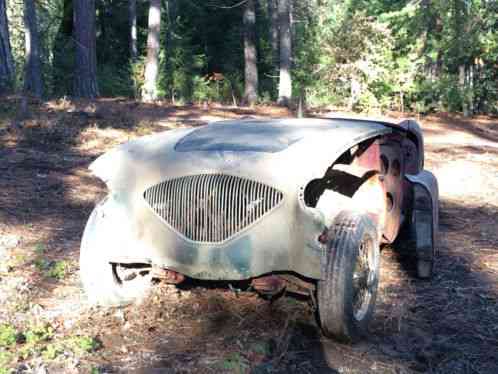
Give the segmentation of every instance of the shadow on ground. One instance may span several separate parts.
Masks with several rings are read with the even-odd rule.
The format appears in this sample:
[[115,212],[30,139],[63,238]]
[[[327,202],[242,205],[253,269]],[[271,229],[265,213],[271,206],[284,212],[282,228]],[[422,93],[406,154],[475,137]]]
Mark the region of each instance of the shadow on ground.
[[[180,106],[153,104],[143,104],[132,100],[106,99],[91,101],[74,101],[32,102],[27,113],[20,119],[16,113],[19,102],[18,97],[6,97],[0,104],[0,194],[0,234],[9,233],[19,238],[19,246],[22,252],[13,263],[11,270],[23,271],[36,265],[32,278],[34,288],[50,291],[59,283],[57,279],[46,276],[42,262],[48,267],[56,261],[69,261],[73,263],[72,269],[76,271],[79,245],[85,222],[96,202],[105,195],[105,186],[88,172],[87,167],[95,158],[113,146],[139,136],[180,127],[205,124],[208,120],[257,116],[266,113],[262,109],[240,108],[231,108],[209,105],[196,105]],[[289,115],[287,111],[279,109],[269,115]]]
[[463,205],[443,199],[441,210],[441,236],[436,275],[429,281],[415,279],[414,257],[405,251],[401,253],[390,247],[384,248],[382,256],[382,278],[376,315],[369,336],[363,341],[352,346],[341,344],[323,337],[317,325],[315,316],[309,302],[288,295],[271,303],[247,292],[235,293],[225,287],[196,282],[185,288],[188,295],[159,306],[148,306],[146,310],[161,310],[161,317],[151,316],[144,331],[153,328],[154,335],[146,350],[137,350],[134,354],[135,360],[110,364],[115,368],[119,367],[139,373],[162,372],[209,372],[225,369],[231,372],[274,373],[398,373],[413,372],[450,373],[498,373],[498,361],[496,352],[498,317],[496,276],[498,272],[498,236],[493,227],[494,217],[498,216],[498,207]]
[[466,134],[471,135],[481,140],[498,143],[498,118],[480,116],[467,118],[460,115],[442,114],[436,115],[431,115],[424,118],[424,122],[431,123],[431,122],[438,123],[437,128],[434,128],[429,125],[424,127],[424,134],[445,135],[451,132],[456,132],[462,134]]
[[[320,334],[313,311],[307,301],[287,296],[271,303],[247,292],[238,293],[226,288],[216,289],[195,286],[180,292],[170,286],[163,289],[143,305],[108,311],[94,311],[83,319],[80,327],[98,335],[105,347],[89,360],[101,367],[130,372],[230,372],[251,370],[255,373],[324,373],[337,372],[360,373],[375,372],[498,373],[498,293],[496,280],[498,275],[498,235],[495,228],[498,208],[494,205],[472,201],[465,202],[446,199],[441,202],[441,242],[436,275],[430,282],[414,279],[413,258],[387,247],[383,252],[383,270],[376,317],[366,340],[352,347],[324,339]],[[22,272],[38,259],[71,261],[75,280],[80,237],[86,220],[98,197],[105,195],[105,187],[89,175],[86,167],[97,155],[128,137],[204,122],[204,116],[219,110],[224,118],[262,114],[248,109],[143,106],[129,101],[108,103],[101,101],[94,103],[59,104],[32,110],[32,115],[18,131],[0,127],[0,234],[8,233],[20,236],[20,250],[26,252],[26,259],[14,265],[13,272]],[[48,297],[64,282],[35,271],[32,278],[33,298]],[[100,129],[123,131],[114,137],[95,132]],[[484,139],[497,141],[497,137],[474,130]],[[33,250],[40,242],[46,247],[40,254]],[[470,146],[465,152],[479,153],[479,149]],[[451,157],[452,148],[439,150]]]

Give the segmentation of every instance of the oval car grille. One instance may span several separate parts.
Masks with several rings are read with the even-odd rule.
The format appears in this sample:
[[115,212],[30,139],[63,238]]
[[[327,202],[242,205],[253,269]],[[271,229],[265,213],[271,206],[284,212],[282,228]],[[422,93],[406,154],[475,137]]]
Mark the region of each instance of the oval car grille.
[[173,228],[188,239],[200,242],[221,242],[230,238],[245,228],[258,220],[278,205],[283,200],[283,194],[276,189],[258,182],[234,176],[219,174],[201,174],[203,175],[186,176],[162,182],[147,189],[144,193],[144,197],[155,213]]

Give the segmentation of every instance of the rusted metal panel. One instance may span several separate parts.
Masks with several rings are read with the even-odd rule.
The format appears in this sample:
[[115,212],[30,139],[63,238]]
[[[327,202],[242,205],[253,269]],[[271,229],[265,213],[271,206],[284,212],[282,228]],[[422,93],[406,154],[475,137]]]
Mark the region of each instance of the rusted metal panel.
[[267,275],[262,277],[254,278],[251,282],[252,287],[259,292],[265,294],[272,295],[277,294],[283,290],[286,286],[285,280],[280,277],[276,275]]
[[415,120],[411,119],[407,119],[396,125],[402,128],[407,132],[409,139],[411,139],[416,148],[416,153],[413,153],[414,160],[413,161],[413,165],[416,165],[416,167],[411,168],[409,173],[415,175],[423,171],[424,165],[424,141],[421,127]]
[[151,272],[151,277],[159,279],[169,284],[178,284],[182,283],[185,279],[184,275],[174,271],[162,268],[155,266],[153,266]]
[[401,214],[403,199],[403,178],[404,162],[402,144],[403,139],[397,136],[389,136],[384,139],[380,146],[381,151],[381,155],[387,162],[386,170],[382,176],[382,183],[385,196],[385,216],[383,232],[384,241],[391,242],[396,238],[401,222]]
[[432,222],[433,229],[432,232],[434,246],[438,242],[439,222],[439,191],[437,179],[430,171],[425,170],[415,175],[405,175],[406,179],[414,186],[418,186],[419,188],[414,194],[413,209],[424,210],[431,210]]

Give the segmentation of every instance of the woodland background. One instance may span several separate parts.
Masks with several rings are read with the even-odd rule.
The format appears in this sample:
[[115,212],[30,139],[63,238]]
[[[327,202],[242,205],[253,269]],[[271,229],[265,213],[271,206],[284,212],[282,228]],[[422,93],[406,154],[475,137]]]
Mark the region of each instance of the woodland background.
[[465,115],[498,113],[498,2],[494,0],[240,0],[0,0],[0,93],[19,92],[44,98],[77,97],[130,97],[148,101],[162,99],[179,104],[212,101],[228,104],[280,103],[285,105],[338,106],[359,111],[461,112]]

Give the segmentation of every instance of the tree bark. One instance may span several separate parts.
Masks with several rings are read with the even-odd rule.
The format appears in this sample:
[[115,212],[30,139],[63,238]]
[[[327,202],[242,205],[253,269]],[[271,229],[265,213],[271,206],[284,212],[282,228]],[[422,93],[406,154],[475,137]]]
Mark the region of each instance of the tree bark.
[[12,90],[15,77],[15,72],[14,63],[11,50],[9,29],[8,28],[8,23],[6,11],[6,5],[5,0],[0,0],[0,94],[6,93]]
[[95,8],[95,0],[74,0],[73,6],[74,28],[74,35],[76,52],[75,57],[74,94],[76,97],[89,98],[94,98],[98,96],[96,53],[96,46],[95,19],[96,15]]
[[[110,21],[111,17],[108,17],[108,12],[107,5],[105,0],[95,0],[96,16],[96,40],[97,46],[106,46],[110,42],[109,33],[110,25]],[[110,51],[106,48],[100,48],[99,51],[98,59],[102,61],[108,61]]]
[[54,90],[50,93],[60,96],[71,93],[73,89],[74,76],[74,43],[72,38],[73,32],[73,4],[72,0],[63,0],[63,12],[61,21],[54,42],[52,51],[53,55],[51,67],[52,73],[50,76],[51,83],[50,85]]
[[256,17],[254,0],[248,0],[245,4],[243,15],[244,35],[244,51],[245,73],[245,85],[244,102],[249,105],[253,105],[257,101],[258,95],[258,75],[257,62],[256,35]]
[[466,66],[464,65],[460,65],[458,66],[459,76],[459,85],[462,105],[462,109],[464,117],[468,117],[470,115],[469,110],[468,99],[468,95],[467,91],[468,89],[467,85],[466,72]]
[[268,12],[270,20],[269,37],[271,46],[272,54],[272,63],[274,67],[275,72],[279,71],[278,70],[279,64],[279,38],[278,21],[278,17],[277,0],[268,0]]
[[36,10],[34,0],[24,0],[24,13],[25,35],[25,58],[26,60],[24,82],[24,92],[39,98],[43,96],[43,88],[41,66],[40,42],[39,37]]
[[165,71],[168,75],[167,80],[167,85],[169,90],[168,94],[173,104],[175,103],[175,91],[173,81],[173,69],[174,71],[172,55],[173,47],[173,36],[176,31],[176,22],[178,10],[178,4],[176,0],[166,0],[165,4],[166,6],[166,13],[167,25],[165,41],[165,45],[164,47],[166,52],[165,65]]
[[281,105],[289,106],[292,98],[291,60],[292,52],[292,41],[290,17],[290,0],[279,0],[278,3],[279,28],[280,36],[280,67],[279,88],[278,103]]
[[147,57],[145,71],[145,80],[142,92],[142,97],[144,101],[149,102],[157,99],[157,82],[159,67],[160,34],[161,8],[161,0],[150,0],[148,20]]
[[129,0],[129,22],[130,32],[129,39],[130,57],[132,61],[136,61],[138,56],[137,41],[137,19],[136,4],[136,0]]

